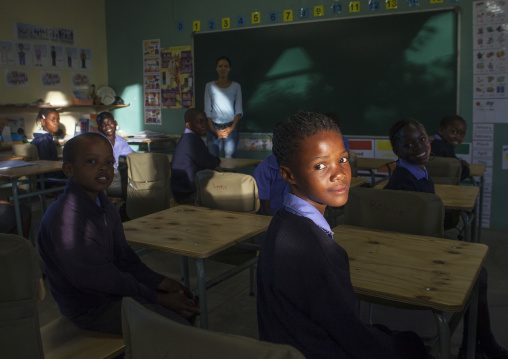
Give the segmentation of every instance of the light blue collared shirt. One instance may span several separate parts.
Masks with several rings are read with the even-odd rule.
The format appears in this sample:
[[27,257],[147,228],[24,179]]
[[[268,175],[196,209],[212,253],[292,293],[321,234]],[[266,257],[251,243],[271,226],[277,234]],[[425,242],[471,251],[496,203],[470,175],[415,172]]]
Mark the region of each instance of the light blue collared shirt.
[[411,163],[399,157],[399,158],[396,162],[397,166],[399,166],[405,168],[410,171],[410,173],[414,175],[417,180],[424,178],[428,180],[429,178],[428,173],[425,167],[422,169],[418,166]]
[[205,112],[208,118],[211,118],[214,123],[220,124],[224,124],[232,122],[237,114],[243,114],[242,99],[241,87],[238,83],[234,82],[227,88],[222,88],[216,85],[214,81],[208,82],[205,87]]
[[290,193],[286,193],[284,197],[283,205],[287,211],[296,215],[300,216],[305,217],[311,220],[319,227],[333,240],[333,233],[328,223],[320,212],[316,208],[306,201]]

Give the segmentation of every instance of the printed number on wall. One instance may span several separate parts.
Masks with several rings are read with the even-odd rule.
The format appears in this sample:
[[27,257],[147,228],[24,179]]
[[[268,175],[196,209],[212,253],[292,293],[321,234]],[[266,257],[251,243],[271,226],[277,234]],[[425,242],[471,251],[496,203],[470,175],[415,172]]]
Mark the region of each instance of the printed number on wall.
[[200,21],[194,21],[193,24],[193,31],[200,31]]
[[253,12],[252,15],[252,24],[259,24],[261,22],[260,13],[261,12]]
[[360,12],[360,1],[351,1],[349,4],[349,12]]
[[315,6],[314,9],[314,16],[316,17],[325,15],[324,14],[324,7],[322,6]]
[[229,29],[230,27],[230,18],[228,17],[226,18],[222,18],[222,29]]
[[332,7],[332,12],[336,14],[337,14],[341,13],[342,9],[342,4],[339,2],[335,2],[334,4],[333,2],[331,9]]
[[386,9],[397,9],[398,5],[398,0],[386,0]]
[[212,31],[215,30],[216,30],[216,24],[215,20],[209,20],[208,23],[208,30]]
[[284,14],[283,19],[284,22],[289,22],[293,21],[293,11],[291,10],[286,10],[282,13]]

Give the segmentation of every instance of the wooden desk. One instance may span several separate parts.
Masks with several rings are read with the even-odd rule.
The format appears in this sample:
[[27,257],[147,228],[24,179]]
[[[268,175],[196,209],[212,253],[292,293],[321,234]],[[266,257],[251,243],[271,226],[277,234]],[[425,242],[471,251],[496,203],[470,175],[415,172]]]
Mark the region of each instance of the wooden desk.
[[[221,163],[215,170],[222,171],[233,172],[241,168],[252,166],[256,166],[260,164],[263,160],[255,159],[232,158],[221,158]],[[172,162],[173,154],[168,154],[169,161]]]
[[352,177],[351,180],[350,184],[350,188],[353,188],[361,185],[367,182],[365,178],[356,177]]
[[200,319],[202,328],[207,328],[207,313],[205,272],[203,259],[207,258],[237,243],[241,242],[266,230],[272,217],[258,215],[233,212],[186,205],[182,205],[124,223],[124,230],[128,243],[148,248],[164,251],[196,259],[198,279],[198,290],[202,313]]
[[144,138],[140,138],[132,136],[124,138],[129,145],[135,145],[146,144],[147,146],[148,152],[151,152],[151,144],[153,143],[174,142],[178,140],[174,137],[167,136],[167,137]]
[[[0,170],[0,178],[8,179],[12,188],[13,197],[16,215],[16,221],[19,235],[22,236],[22,224],[19,203],[19,199],[41,195],[61,190],[63,187],[56,187],[49,189],[45,189],[44,181],[41,181],[41,190],[21,195],[18,192],[18,181],[20,177],[38,175],[50,172],[59,171],[62,169],[62,161],[50,161],[41,160],[37,161],[30,161],[33,165]],[[45,196],[42,196],[42,209],[45,210]]]
[[[368,229],[352,226],[342,225],[333,228],[335,241],[341,245],[348,253],[350,261],[351,280],[356,293],[394,303],[399,303],[431,309],[434,313],[440,332],[441,358],[450,358],[450,330],[443,312],[463,312],[466,308],[475,283],[488,251],[488,246],[472,243],[377,230]],[[476,315],[471,315],[470,329],[476,329]],[[476,304],[472,302],[472,312],[476,310]],[[475,334],[468,337],[475,338]]]
[[24,156],[14,156],[12,152],[13,151],[0,151],[0,162],[3,161],[19,159],[25,159],[28,157]]
[[476,164],[472,163],[470,164],[469,165],[470,173],[470,177],[483,177],[485,172],[486,166],[485,164]]
[[395,160],[391,159],[358,157],[357,159],[358,163],[358,170],[364,170],[368,171],[371,177],[371,185],[375,187],[376,181],[376,175],[374,171],[383,167],[386,166],[388,170],[388,179],[391,175],[392,170],[390,166]]

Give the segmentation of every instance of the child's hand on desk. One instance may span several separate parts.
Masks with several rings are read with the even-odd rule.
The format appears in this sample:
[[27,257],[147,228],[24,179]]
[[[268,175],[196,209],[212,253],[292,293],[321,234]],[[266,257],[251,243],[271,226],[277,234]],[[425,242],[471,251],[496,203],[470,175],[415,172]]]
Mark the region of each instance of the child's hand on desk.
[[157,293],[157,303],[167,308],[175,311],[183,317],[188,319],[197,314],[201,313],[199,306],[199,301],[197,297],[193,298],[189,298],[183,291],[181,291],[174,293]]

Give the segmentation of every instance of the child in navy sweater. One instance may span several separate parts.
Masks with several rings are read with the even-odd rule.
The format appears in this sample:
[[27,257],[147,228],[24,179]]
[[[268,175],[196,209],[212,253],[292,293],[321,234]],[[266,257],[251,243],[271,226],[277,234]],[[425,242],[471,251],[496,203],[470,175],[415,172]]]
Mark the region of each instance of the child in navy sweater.
[[[414,191],[434,193],[434,185],[427,173],[425,166],[429,159],[431,148],[426,131],[422,124],[413,119],[406,119],[395,122],[391,127],[389,133],[392,149],[398,157],[397,166],[385,188],[388,189]],[[508,351],[498,345],[490,327],[490,317],[487,296],[487,289],[488,275],[486,269],[482,267],[479,280],[478,314],[477,329],[477,358],[492,359],[508,359]],[[466,358],[467,349],[468,313],[467,311],[464,320],[464,332],[462,345],[459,351],[458,359]]]
[[53,140],[53,133],[57,132],[60,121],[59,113],[54,109],[45,109],[40,110],[37,117],[37,122],[39,122],[42,128],[33,134],[34,138],[31,143],[37,147],[40,160],[49,160],[54,161],[58,160],[57,150],[55,142]]
[[312,113],[300,113],[279,123],[274,129],[273,142],[273,152],[280,168],[281,177],[290,187],[290,193],[286,194],[282,208],[274,216],[260,251],[258,266],[258,319],[260,340],[293,345],[308,358],[387,359],[405,358],[410,359],[424,358],[426,354],[424,346],[420,338],[412,332],[395,333],[382,326],[373,326],[363,323],[359,317],[356,295],[351,284],[347,252],[333,240],[333,232],[323,216],[326,206],[340,207],[347,202],[351,175],[347,152],[338,127],[333,121],[324,115]]
[[462,170],[461,171],[461,180],[468,178],[470,173],[469,164],[464,160],[460,160],[455,154],[454,149],[463,142],[467,126],[465,120],[461,117],[457,115],[448,115],[441,120],[438,134],[434,134],[434,139],[431,144],[431,150],[434,155],[438,157],[442,157],[457,158],[461,163]]
[[208,120],[204,111],[200,109],[193,108],[186,111],[184,116],[186,128],[179,141],[174,152],[171,167],[171,189],[175,201],[181,204],[188,203],[194,203],[196,196],[196,191],[195,176],[198,171],[216,168],[221,162],[219,158],[211,154],[200,136],[206,135]]

